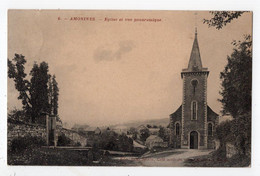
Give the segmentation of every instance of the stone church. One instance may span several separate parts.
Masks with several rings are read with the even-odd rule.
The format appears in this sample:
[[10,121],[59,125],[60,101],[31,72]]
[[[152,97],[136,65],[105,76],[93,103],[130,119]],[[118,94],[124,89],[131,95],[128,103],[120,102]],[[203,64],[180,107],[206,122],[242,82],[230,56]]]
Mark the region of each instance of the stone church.
[[202,64],[199,48],[197,36],[197,31],[195,31],[195,36],[189,61],[188,68],[183,69],[181,73],[181,77],[183,81],[183,100],[181,105],[175,112],[170,115],[170,146],[174,148],[199,149],[213,149],[215,146],[214,138],[216,126],[217,126],[219,117],[207,104],[207,81],[209,73],[208,69],[203,67]]

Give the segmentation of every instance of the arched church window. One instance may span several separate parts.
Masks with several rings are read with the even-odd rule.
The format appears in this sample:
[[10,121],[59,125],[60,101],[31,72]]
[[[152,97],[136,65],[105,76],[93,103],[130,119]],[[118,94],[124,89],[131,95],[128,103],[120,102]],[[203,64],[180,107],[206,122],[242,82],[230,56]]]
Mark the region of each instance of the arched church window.
[[180,135],[180,125],[181,124],[177,123],[175,125],[176,134],[177,136]]
[[212,136],[213,134],[213,127],[212,123],[208,123],[208,136]]
[[197,120],[197,102],[196,101],[192,101],[191,108],[191,119],[193,120]]

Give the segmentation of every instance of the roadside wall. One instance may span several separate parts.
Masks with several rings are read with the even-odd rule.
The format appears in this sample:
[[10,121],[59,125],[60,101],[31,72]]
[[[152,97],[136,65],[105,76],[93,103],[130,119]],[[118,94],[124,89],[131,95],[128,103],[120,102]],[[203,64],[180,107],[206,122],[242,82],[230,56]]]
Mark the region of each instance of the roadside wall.
[[[28,135],[33,136],[46,138],[46,129],[44,125],[34,124],[26,123],[22,122],[18,122],[12,123],[13,122],[8,122],[8,135],[7,133],[8,141],[8,146],[14,138],[19,137],[23,137]],[[66,137],[70,138],[73,142],[78,143],[78,142],[82,145],[80,146],[85,146],[87,142],[86,137],[79,134],[75,131],[63,128],[57,128],[57,134],[60,135],[63,133]]]

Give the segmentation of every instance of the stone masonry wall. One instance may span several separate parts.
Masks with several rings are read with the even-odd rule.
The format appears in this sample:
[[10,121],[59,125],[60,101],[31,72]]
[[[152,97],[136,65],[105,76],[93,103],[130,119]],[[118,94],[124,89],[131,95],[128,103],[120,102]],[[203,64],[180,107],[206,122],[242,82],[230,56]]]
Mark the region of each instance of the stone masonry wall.
[[23,137],[29,135],[33,136],[46,138],[46,131],[45,127],[41,125],[37,125],[33,124],[18,122],[20,123],[9,123],[8,121],[8,135],[7,133],[8,145],[9,145],[12,140],[17,137]]
[[[195,131],[198,132],[199,148],[204,147],[205,127],[204,128],[205,122],[205,117],[206,113],[205,108],[205,103],[206,103],[204,99],[206,89],[205,84],[205,73],[186,73],[184,77],[185,81],[184,82],[184,87],[183,94],[184,92],[183,103],[183,134],[183,142],[182,146],[186,148],[187,147],[188,149],[189,145],[189,136],[191,131]],[[192,121],[191,117],[192,113],[191,109],[193,101],[197,102],[197,119]],[[194,88],[192,84],[192,80],[197,80],[198,82],[194,93]]]
[[[27,135],[40,137],[45,138],[46,138],[46,129],[44,125],[32,124],[20,122],[16,123],[12,123],[8,122],[8,146],[14,138],[19,137],[23,137]],[[58,135],[65,134],[65,136],[69,138],[76,143],[78,142],[82,145],[80,146],[85,146],[87,141],[86,142],[86,137],[79,134],[75,131],[63,128],[57,128],[57,131]]]

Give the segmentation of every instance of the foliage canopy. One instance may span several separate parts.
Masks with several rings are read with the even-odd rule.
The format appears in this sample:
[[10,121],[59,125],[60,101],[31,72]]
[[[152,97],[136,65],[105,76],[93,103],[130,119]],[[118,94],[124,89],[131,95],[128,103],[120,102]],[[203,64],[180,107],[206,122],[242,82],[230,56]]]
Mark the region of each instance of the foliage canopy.
[[[18,99],[22,101],[23,109],[25,116],[29,117],[30,121],[33,123],[40,122],[38,123],[43,123],[41,116],[42,113],[48,113],[53,115],[58,116],[58,102],[59,90],[55,75],[51,76],[48,72],[49,72],[49,68],[47,62],[41,62],[40,64],[34,63],[33,67],[30,72],[30,81],[29,81],[25,72],[25,66],[26,62],[25,57],[21,54],[15,54],[14,58],[11,60],[8,59],[8,77],[14,81],[15,87],[19,93]],[[12,115],[16,116],[15,114]]]

